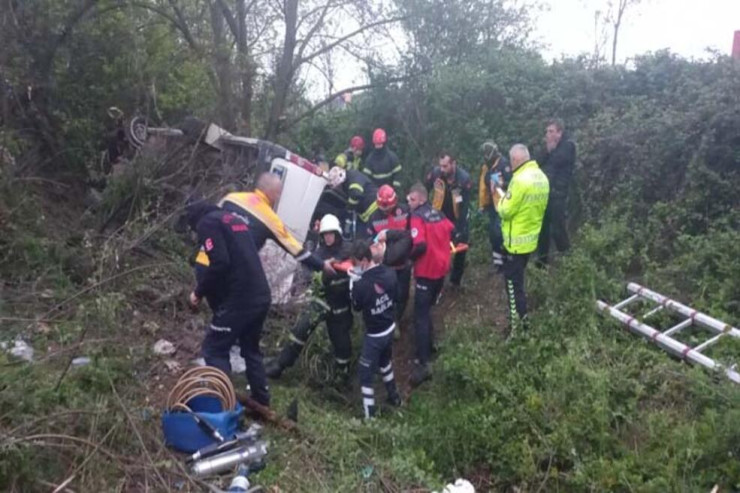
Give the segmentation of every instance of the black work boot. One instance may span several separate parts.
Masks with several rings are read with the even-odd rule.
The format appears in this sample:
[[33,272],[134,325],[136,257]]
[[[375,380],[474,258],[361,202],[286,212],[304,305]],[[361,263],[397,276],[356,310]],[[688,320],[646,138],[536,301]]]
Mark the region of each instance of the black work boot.
[[429,368],[428,364],[417,364],[417,365],[412,372],[410,378],[410,382],[412,387],[417,387],[427,380],[431,379],[431,372]]
[[387,398],[387,403],[392,406],[395,407],[401,407],[402,403],[402,399],[399,393],[396,391],[397,392],[390,393]]

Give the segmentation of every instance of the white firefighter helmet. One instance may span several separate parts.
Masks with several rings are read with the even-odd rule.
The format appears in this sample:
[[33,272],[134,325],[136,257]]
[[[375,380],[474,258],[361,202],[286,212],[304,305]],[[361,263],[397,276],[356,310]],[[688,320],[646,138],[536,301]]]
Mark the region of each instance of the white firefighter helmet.
[[329,232],[335,232],[341,234],[342,231],[339,219],[334,215],[330,214],[326,214],[321,218],[319,229],[319,233],[322,234]]
[[337,187],[344,183],[346,179],[346,171],[342,168],[338,166],[334,166],[329,170],[328,175],[328,179],[331,187]]

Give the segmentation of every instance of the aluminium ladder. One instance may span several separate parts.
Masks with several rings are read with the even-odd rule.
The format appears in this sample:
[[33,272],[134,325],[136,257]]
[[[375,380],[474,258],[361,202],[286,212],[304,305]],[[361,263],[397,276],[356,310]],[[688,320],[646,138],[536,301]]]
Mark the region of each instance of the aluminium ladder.
[[[701,352],[727,336],[740,338],[740,330],[680,303],[648,289],[635,283],[629,283],[627,289],[633,295],[613,306],[599,300],[596,302],[598,310],[610,315],[627,326],[632,332],[645,337],[666,351],[680,358],[716,371],[722,372],[733,382],[740,384],[740,374],[736,369],[737,364],[728,368]],[[694,347],[688,346],[671,336],[694,324],[707,329],[716,334],[709,339]],[[687,318],[676,325],[662,332],[644,323],[643,320],[664,309]],[[641,317],[631,315],[621,310],[626,306],[638,300],[655,302],[657,306],[646,313]]]

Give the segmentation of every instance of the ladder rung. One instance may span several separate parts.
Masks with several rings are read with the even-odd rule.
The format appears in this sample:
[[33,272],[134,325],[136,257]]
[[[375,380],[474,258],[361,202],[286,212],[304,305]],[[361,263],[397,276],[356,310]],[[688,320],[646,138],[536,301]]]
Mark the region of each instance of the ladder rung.
[[725,335],[725,333],[721,333],[709,339],[703,343],[693,348],[693,350],[699,352],[704,349],[713,345],[717,342],[718,342],[721,337]]
[[687,327],[692,325],[692,321],[691,319],[687,319],[678,324],[663,332],[664,335],[669,336],[678,332],[682,330]]
[[618,310],[635,301],[639,299],[639,295],[635,294],[613,306],[613,308],[618,309]]
[[660,305],[655,308],[647,312],[647,313],[643,315],[642,319],[644,320],[659,312],[664,309],[664,305]]

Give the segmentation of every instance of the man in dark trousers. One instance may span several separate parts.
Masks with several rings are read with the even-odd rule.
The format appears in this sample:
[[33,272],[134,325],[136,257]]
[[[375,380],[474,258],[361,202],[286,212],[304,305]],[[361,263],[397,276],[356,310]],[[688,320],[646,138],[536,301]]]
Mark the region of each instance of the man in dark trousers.
[[382,242],[372,245],[369,240],[358,240],[352,247],[352,261],[354,265],[352,274],[351,295],[353,308],[357,311],[361,311],[366,331],[364,336],[359,365],[359,376],[365,418],[372,418],[377,412],[373,383],[375,374],[379,371],[386,388],[388,401],[391,405],[398,406],[402,403],[396,385],[392,365],[392,355],[393,333],[395,327],[394,316],[394,302],[397,285],[396,276],[392,269],[382,264],[383,252]]
[[[407,257],[403,256],[403,246],[400,242],[406,242],[410,247],[411,241],[409,230],[409,211],[407,205],[399,203],[396,192],[392,186],[386,184],[381,186],[378,190],[376,201],[378,208],[369,218],[368,235],[374,237],[382,234],[381,240],[392,245],[391,251],[398,245],[401,249],[398,256],[394,252],[392,256],[400,258],[401,262],[390,264],[384,260],[385,264],[393,268],[397,275],[399,286],[396,304],[396,319],[399,324],[409,298],[411,271],[411,264]],[[396,339],[401,335],[397,324]]]
[[[284,370],[295,363],[308,340],[318,325],[325,321],[330,340],[334,349],[336,374],[340,383],[346,384],[349,379],[349,369],[351,354],[351,333],[353,318],[350,306],[349,287],[349,279],[346,273],[339,271],[335,274],[322,274],[322,294],[311,299],[307,307],[300,315],[296,323],[291,329],[290,340],[283,348],[279,355],[267,363],[267,375],[271,378],[279,378]],[[343,241],[340,222],[336,216],[328,214],[321,219],[319,229],[320,240],[316,254],[323,260],[345,261],[350,258],[349,244]]]
[[400,175],[402,171],[402,167],[396,154],[387,147],[387,136],[384,129],[378,128],[373,133],[372,140],[374,148],[368,155],[363,164],[363,171],[373,182],[377,188],[385,184],[389,184],[400,190]]
[[[470,195],[472,187],[472,182],[469,174],[457,165],[456,161],[448,151],[442,151],[439,155],[439,165],[432,170],[426,177],[426,186],[432,190],[432,207],[442,212],[454,225],[456,232],[455,243],[468,243],[469,237],[468,221],[469,217]],[[450,278],[451,284],[456,287],[460,287],[465,266],[466,252],[461,252],[455,255]]]
[[481,146],[484,162],[481,168],[479,178],[479,211],[485,213],[488,217],[488,234],[492,249],[492,265],[494,272],[502,272],[504,260],[503,241],[500,218],[495,209],[492,198],[492,186],[500,186],[505,190],[505,184],[510,181],[512,171],[507,157],[501,155],[497,145],[492,141],[486,141]]
[[259,343],[262,332],[262,327],[268,312],[271,300],[270,290],[255,243],[250,233],[250,225],[244,218],[204,202],[196,202],[187,208],[188,225],[197,233],[200,251],[196,261],[197,286],[191,294],[189,300],[192,306],[197,307],[203,298],[207,299],[213,315],[202,345],[202,353],[207,365],[216,367],[228,374],[231,370],[229,354],[232,345],[238,341],[246,366],[246,373],[253,398],[262,405],[269,406],[270,401]]
[[513,174],[506,191],[497,186],[492,189],[494,203],[502,221],[503,244],[505,251],[504,272],[507,296],[509,300],[510,330],[509,336],[513,335],[520,327],[527,328],[527,306],[524,288],[525,270],[530,254],[536,250],[549,195],[549,186],[547,177],[540,169],[536,161],[531,160],[528,148],[520,143],[512,147],[509,154]]
[[567,220],[567,206],[569,189],[572,178],[576,157],[576,147],[574,143],[565,132],[564,123],[559,119],[552,119],[547,124],[545,137],[546,151],[539,157],[538,162],[541,168],[547,176],[550,184],[550,195],[546,210],[538,245],[538,265],[543,266],[549,262],[550,241],[553,240],[559,253],[565,253],[570,247],[566,224]]
[[417,386],[431,377],[429,362],[433,346],[433,328],[431,314],[431,309],[435,305],[443,287],[444,279],[450,267],[450,243],[455,227],[443,214],[428,203],[428,192],[420,182],[411,187],[407,200],[412,213],[410,223],[413,246],[410,257],[414,263],[415,292],[414,307],[414,318],[417,364],[411,375],[411,385]]

